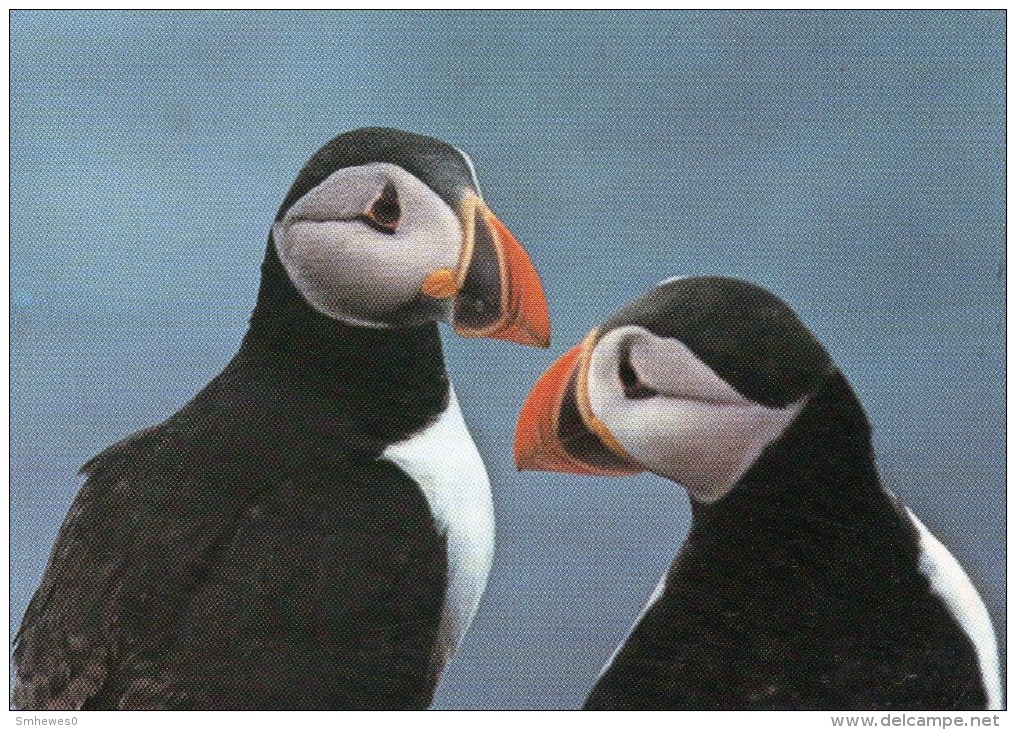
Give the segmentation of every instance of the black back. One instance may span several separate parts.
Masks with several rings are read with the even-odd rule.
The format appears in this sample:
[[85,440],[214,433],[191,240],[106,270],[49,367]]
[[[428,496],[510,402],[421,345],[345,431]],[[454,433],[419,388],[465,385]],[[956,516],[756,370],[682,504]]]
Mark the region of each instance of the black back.
[[986,700],[974,647],[918,570],[918,533],[895,500],[882,488],[874,465],[868,421],[845,379],[838,372],[827,379],[782,437],[768,448],[728,495],[713,505],[693,504],[693,522],[687,541],[668,572],[664,593],[645,614],[587,699],[587,709],[984,709]]
[[320,708],[427,707],[434,687],[430,657],[443,600],[446,566],[444,545],[419,488],[396,467],[376,458],[387,443],[416,429],[443,409],[448,397],[436,334],[429,327],[397,333],[351,329],[346,340],[329,343],[335,360],[304,351],[298,355],[271,349],[251,333],[231,365],[176,416],[103,452],[85,466],[89,476],[61,529],[42,583],[24,618],[15,654],[20,680],[13,699],[18,707]]

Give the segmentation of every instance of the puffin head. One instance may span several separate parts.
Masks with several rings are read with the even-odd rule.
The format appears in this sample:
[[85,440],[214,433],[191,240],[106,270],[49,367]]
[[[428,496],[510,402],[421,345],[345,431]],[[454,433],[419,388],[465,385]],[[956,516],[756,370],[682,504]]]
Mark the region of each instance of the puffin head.
[[683,484],[699,502],[712,503],[724,496],[754,463],[765,448],[778,438],[834,369],[830,357],[789,306],[764,289],[743,281],[712,276],[667,280],[625,306],[554,363],[536,383],[520,414],[515,437],[515,457],[518,468],[612,476],[634,474],[646,469]]
[[[471,161],[462,151],[436,139],[393,129],[367,128],[344,133],[323,146],[303,167],[278,212],[271,231],[262,284],[262,299],[271,299],[273,290],[291,285],[315,312],[346,324],[374,328],[407,327],[430,321],[448,321],[458,334],[469,337],[493,337],[541,347],[549,346],[550,330],[546,300],[537,274],[526,252],[482,200]],[[288,281],[266,287],[264,280],[284,278]]]

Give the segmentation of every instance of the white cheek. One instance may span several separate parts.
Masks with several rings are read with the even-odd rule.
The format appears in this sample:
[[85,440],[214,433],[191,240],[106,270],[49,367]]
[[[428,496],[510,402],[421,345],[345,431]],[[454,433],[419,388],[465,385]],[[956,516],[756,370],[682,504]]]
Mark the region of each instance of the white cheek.
[[657,396],[649,399],[627,400],[611,413],[611,429],[619,441],[632,456],[653,471],[681,483],[700,501],[711,502],[723,497],[755,462],[763,450],[781,435],[800,409],[797,405],[784,409],[771,409],[756,405],[727,405]]
[[[390,326],[392,314],[417,297],[424,279],[439,268],[456,269],[463,243],[463,235],[458,216],[436,193],[410,174],[393,165],[381,163],[338,171],[302,198],[272,227],[277,252],[291,280],[310,304],[321,313],[357,325]],[[396,181],[403,215],[394,234],[380,232],[357,218],[386,180]]]
[[630,362],[642,381],[654,389],[672,397],[688,396],[692,399],[732,405],[753,405],[752,401],[741,395],[695,355],[688,347],[678,340],[657,338],[648,332],[632,339],[630,346]]
[[[798,414],[804,401],[779,409],[766,408],[742,396],[677,340],[657,337],[641,327],[628,326],[609,332],[596,346],[589,365],[588,392],[592,412],[602,421],[629,454],[651,471],[683,484],[698,501],[713,502],[725,495],[755,462],[766,447],[778,438]],[[651,398],[627,399],[618,375],[619,353],[629,347],[631,363],[641,380],[662,393]]]
[[425,225],[409,231],[409,225],[392,235],[381,233],[358,221],[297,222],[285,229],[276,223],[276,241],[281,240],[285,250],[284,263],[291,278],[310,303],[321,312],[342,318],[371,320],[395,309],[416,296],[425,277],[438,268],[455,269],[461,244],[461,233],[457,226],[435,233]]

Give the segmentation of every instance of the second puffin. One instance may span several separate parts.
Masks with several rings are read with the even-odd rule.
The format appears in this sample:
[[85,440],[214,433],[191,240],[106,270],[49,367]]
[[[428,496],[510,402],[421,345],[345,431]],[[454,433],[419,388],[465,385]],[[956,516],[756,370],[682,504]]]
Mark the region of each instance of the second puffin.
[[667,281],[625,306],[553,365],[535,386],[520,416],[515,442],[519,467],[593,475],[622,476],[649,470],[684,485],[691,497],[693,520],[686,542],[626,640],[604,670],[586,703],[589,709],[988,709],[1001,707],[998,656],[990,618],[976,590],[949,551],[883,487],[875,467],[870,427],[860,402],[823,347],[785,303],[753,284],[726,278],[700,277]]

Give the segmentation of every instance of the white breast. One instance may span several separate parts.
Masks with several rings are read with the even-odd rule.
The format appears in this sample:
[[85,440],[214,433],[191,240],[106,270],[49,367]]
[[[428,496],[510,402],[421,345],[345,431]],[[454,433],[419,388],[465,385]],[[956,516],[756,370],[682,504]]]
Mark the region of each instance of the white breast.
[[1001,709],[1001,681],[997,645],[990,617],[984,604],[962,567],[944,545],[938,541],[915,515],[907,509],[910,518],[920,534],[920,550],[919,570],[928,578],[931,589],[942,601],[972,642],[977,653],[984,686],[988,699],[986,709],[995,710]]
[[474,616],[486,584],[494,553],[494,515],[489,480],[486,470],[461,414],[455,394],[452,389],[447,409],[436,421],[420,432],[385,449],[381,457],[395,464],[416,482],[426,497],[438,528],[447,538],[448,583],[434,658],[438,671],[442,669],[453,654]]

